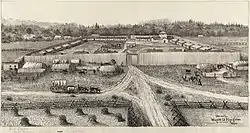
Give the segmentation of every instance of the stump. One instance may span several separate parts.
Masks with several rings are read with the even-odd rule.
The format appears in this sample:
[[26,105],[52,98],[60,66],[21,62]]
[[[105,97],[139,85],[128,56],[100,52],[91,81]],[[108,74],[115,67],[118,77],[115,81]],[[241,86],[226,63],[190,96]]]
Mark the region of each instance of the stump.
[[77,108],[76,111],[76,113],[78,116],[87,115],[87,114],[83,112],[81,108]]

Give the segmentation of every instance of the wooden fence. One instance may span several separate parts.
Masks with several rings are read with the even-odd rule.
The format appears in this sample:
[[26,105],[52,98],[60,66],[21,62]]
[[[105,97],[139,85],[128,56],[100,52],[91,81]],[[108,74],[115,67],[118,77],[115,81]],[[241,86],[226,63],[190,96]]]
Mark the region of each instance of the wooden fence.
[[120,100],[115,100],[105,101],[99,100],[91,101],[83,99],[84,100],[77,100],[59,101],[53,102],[49,101],[37,102],[16,103],[2,103],[1,105],[1,109],[3,110],[7,110],[15,108],[20,109],[42,109],[47,107],[54,108],[68,108],[85,107],[127,107],[130,105],[130,101]]
[[67,60],[76,59],[80,59],[80,60],[85,62],[100,63],[109,62],[113,59],[115,59],[118,65],[119,64],[124,63],[122,64],[126,65],[126,53],[104,53],[102,54],[81,54],[63,55],[54,55],[36,56],[25,56],[24,58],[25,62],[39,62],[47,64],[49,64],[49,65],[53,63],[53,60],[57,59],[62,60],[69,59]]
[[206,102],[202,102],[196,101],[198,102],[190,101],[171,101],[171,103],[173,106],[177,106],[179,108],[194,108],[211,109],[222,109],[239,110],[248,110],[248,103],[232,102],[225,101],[219,102],[210,101]]
[[3,49],[0,51],[8,51],[12,52],[19,51],[35,51],[37,49],[33,49],[21,48],[16,48],[12,49]]
[[138,56],[138,65],[167,65],[186,64],[199,64],[203,63],[216,64],[225,64],[234,62],[240,60],[240,53],[238,52],[170,52],[164,53],[160,52],[156,52],[154,53],[140,53]]

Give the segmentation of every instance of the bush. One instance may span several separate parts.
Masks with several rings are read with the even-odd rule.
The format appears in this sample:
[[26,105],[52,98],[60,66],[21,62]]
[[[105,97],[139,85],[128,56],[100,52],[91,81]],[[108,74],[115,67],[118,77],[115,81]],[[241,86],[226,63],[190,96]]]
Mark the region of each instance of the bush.
[[13,111],[14,116],[21,116],[19,113],[18,109],[15,107],[12,109],[12,113]]
[[69,96],[71,97],[76,97],[76,96],[72,94],[72,95]]
[[33,125],[29,123],[29,119],[25,117],[21,119],[20,125],[23,126],[28,127]]
[[83,115],[88,115],[84,113],[81,108],[77,108],[76,110],[76,114],[80,116]]
[[107,115],[111,114],[108,109],[109,108],[103,108],[101,111],[102,114]]
[[169,95],[165,95],[165,100],[169,101],[172,100],[172,96],[168,94]]
[[162,94],[163,93],[161,88],[158,88],[156,91],[157,94]]
[[116,99],[118,99],[118,96],[116,95],[112,95],[112,99],[118,100]]
[[93,124],[98,123],[97,120],[97,119],[96,115],[89,115],[88,117],[88,121],[92,123]]
[[187,98],[183,95],[181,95],[181,98]]
[[51,111],[49,107],[46,107],[44,110],[45,114],[49,116],[53,116],[52,115]]
[[72,125],[74,124],[69,123],[67,120],[66,116],[64,115],[60,115],[59,118],[59,124],[63,126]]
[[115,114],[116,119],[117,117],[118,122],[124,122],[125,120],[122,116],[122,114],[120,113],[116,113],[118,114]]
[[11,96],[7,96],[6,100],[11,101],[13,101],[13,98]]
[[164,105],[166,106],[170,106],[169,102],[165,102]]

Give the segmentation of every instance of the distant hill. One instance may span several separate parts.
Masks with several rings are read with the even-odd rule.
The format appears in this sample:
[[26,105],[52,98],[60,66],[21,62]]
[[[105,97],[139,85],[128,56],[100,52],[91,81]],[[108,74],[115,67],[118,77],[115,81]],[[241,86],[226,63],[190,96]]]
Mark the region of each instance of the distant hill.
[[5,25],[19,25],[23,24],[28,25],[36,25],[40,27],[47,28],[51,26],[53,26],[61,23],[42,22],[40,22],[32,20],[23,20],[8,18],[9,19],[3,18],[2,19],[2,23]]

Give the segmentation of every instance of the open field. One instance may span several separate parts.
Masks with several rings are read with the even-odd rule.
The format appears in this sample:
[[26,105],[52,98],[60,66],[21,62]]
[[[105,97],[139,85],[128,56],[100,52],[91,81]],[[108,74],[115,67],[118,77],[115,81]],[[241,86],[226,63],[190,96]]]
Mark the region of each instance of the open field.
[[28,51],[12,51],[14,52],[10,51],[2,51],[1,54],[1,62],[9,62],[13,61],[18,58],[18,57],[23,56],[28,53],[30,52]]
[[[207,126],[211,127],[215,126],[219,126],[223,127],[224,126],[228,127],[235,126],[240,127],[244,127],[248,126],[248,110],[231,110],[213,109],[195,109],[181,108],[180,110],[187,121],[190,125],[191,126]],[[238,119],[234,121],[236,122],[234,123],[232,122],[235,122],[231,119]],[[225,118],[226,120],[219,120],[217,119],[222,119]],[[215,120],[216,118],[217,120],[217,121]],[[230,119],[232,120],[229,120]],[[220,123],[221,122],[223,123]],[[233,123],[230,123],[231,122]]]
[[[208,91],[210,92],[228,95],[233,95],[246,97],[249,93],[248,92],[248,86],[246,82],[245,82],[242,84],[229,84],[218,80],[214,78],[202,78],[201,83],[202,81],[202,86],[189,82],[187,82],[183,81],[182,77],[185,72],[185,69],[189,69],[194,70],[195,68],[190,66],[184,65],[170,65],[168,66],[138,66],[138,68],[147,74],[151,76],[161,78],[169,82],[176,84],[185,85],[183,86],[191,87],[198,90]],[[244,78],[247,73],[247,71],[242,73],[241,72],[242,79],[244,82]]]
[[94,53],[95,50],[99,48],[103,45],[105,45],[105,44],[104,42],[100,42],[91,41],[84,43],[78,46],[71,48],[61,51],[62,52],[68,54],[73,54],[75,52],[82,51],[86,51],[90,53]]
[[231,45],[225,45],[219,44],[221,45],[217,45],[215,44],[226,42],[248,42],[248,37],[199,37],[201,38],[195,37],[186,37],[184,38],[199,42],[207,44],[211,44],[209,45],[219,48],[224,48],[222,49],[226,50],[241,51],[243,56],[247,56],[248,54],[248,45],[235,45],[237,44]]
[[96,41],[91,41],[84,43],[78,46],[71,48],[61,51],[60,52],[67,54],[73,54],[75,52],[79,52],[86,51],[84,52],[94,53],[98,48],[102,48],[100,47],[105,45],[107,46],[111,46],[111,44],[119,44],[117,43],[121,44],[121,49],[111,49],[114,50],[122,50],[124,46],[124,41],[123,43],[119,42],[110,42],[106,41],[108,42]]
[[136,52],[138,51],[139,52],[147,52],[148,49],[156,48],[157,49],[162,49],[164,53],[165,52],[169,52],[170,49],[177,48],[182,48],[181,46],[172,44],[171,43],[163,44],[157,43],[153,43],[150,45],[142,44],[138,44],[134,47],[132,48],[128,47],[129,50]]
[[97,74],[91,74],[81,75],[78,73],[70,73],[66,74],[54,72],[53,72],[46,74],[35,81],[34,82],[28,81],[27,81],[20,83],[17,80],[14,84],[13,81],[8,81],[2,82],[1,87],[2,87],[2,91],[12,90],[13,91],[51,91],[49,90],[50,86],[50,82],[53,80],[60,79],[66,79],[68,83],[68,85],[75,85],[79,84],[81,86],[96,86],[101,88],[102,89],[108,88],[109,87],[115,84],[121,80],[126,74],[126,73],[120,74],[122,75],[110,76],[104,76]]
[[41,41],[33,42],[29,41],[17,42],[6,43],[2,43],[1,48],[4,49],[9,49],[22,48],[26,49],[24,48],[29,49],[40,49],[53,45],[67,41],[69,40],[54,40],[52,41]]
[[[75,113],[76,109],[75,108],[69,109],[51,109],[51,113],[56,116],[47,116],[44,111],[44,110],[40,109],[30,110],[19,110],[19,114],[29,119],[31,124],[43,126],[61,126],[59,123],[58,115],[64,115],[67,117],[67,121],[73,124],[73,126],[122,126],[126,126],[127,124],[127,108],[108,108],[110,113],[111,112],[115,114],[118,113],[122,113],[122,117],[126,120],[123,122],[118,122],[116,118],[114,116],[110,115],[103,115],[101,112],[102,107],[98,107],[92,108],[85,107],[81,109],[83,110],[83,112],[90,115],[96,115],[98,123],[98,125],[93,125],[89,122],[88,121],[88,117],[87,115],[83,116],[79,116]],[[11,126],[9,127],[15,126],[19,126],[20,120],[23,117],[17,117],[13,115],[11,111],[1,111],[1,120],[2,126]]]
[[224,42],[248,42],[248,37],[199,37],[201,38],[195,37],[184,37],[191,40],[200,42],[210,44],[216,44]]

